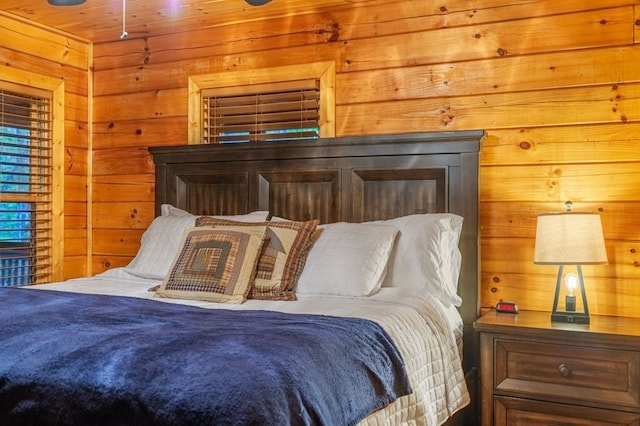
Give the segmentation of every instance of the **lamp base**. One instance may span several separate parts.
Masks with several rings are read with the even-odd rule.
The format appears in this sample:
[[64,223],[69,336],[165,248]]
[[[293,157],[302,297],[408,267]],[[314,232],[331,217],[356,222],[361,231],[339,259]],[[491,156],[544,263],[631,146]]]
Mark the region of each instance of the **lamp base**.
[[[556,285],[553,307],[551,315],[551,321],[554,322],[575,323],[582,324],[589,324],[589,312],[581,267],[581,265],[576,265],[579,281],[579,286],[581,293],[583,305],[583,312],[565,311],[558,311],[557,309],[563,270],[563,265],[560,265],[559,267]],[[575,308],[575,302],[573,302],[573,308]]]
[[571,312],[553,312],[551,315],[551,321],[554,322],[572,323],[583,324],[590,324],[590,318],[588,314]]

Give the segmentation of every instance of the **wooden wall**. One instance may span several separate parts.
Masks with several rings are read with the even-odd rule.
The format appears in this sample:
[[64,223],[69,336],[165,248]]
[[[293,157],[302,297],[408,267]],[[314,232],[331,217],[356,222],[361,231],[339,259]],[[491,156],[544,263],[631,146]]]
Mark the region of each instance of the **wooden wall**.
[[[119,41],[94,45],[94,91],[92,208],[93,218],[92,273],[126,264],[136,252],[142,232],[153,218],[153,166],[146,147],[187,143],[187,78],[191,75],[325,61],[336,61],[336,136],[438,130],[486,129],[489,136],[483,148],[481,174],[482,306],[492,306],[500,299],[517,301],[522,309],[551,310],[556,268],[532,264],[536,214],[563,210],[565,200],[573,200],[575,210],[601,212],[610,264],[584,268],[591,311],[595,314],[640,315],[640,78],[640,4],[635,0],[536,0],[444,0],[440,2],[405,0],[377,0],[358,7],[349,5],[326,13],[224,26],[154,38]],[[70,212],[82,209],[70,203]],[[68,274],[81,275],[81,267]]]
[[89,270],[87,253],[88,247],[88,208],[87,201],[88,157],[90,134],[89,113],[91,44],[86,41],[33,25],[0,12],[0,32],[2,39],[0,43],[0,81],[4,74],[15,74],[16,69],[24,72],[23,80],[15,82],[30,85],[33,75],[57,79],[64,83],[64,149],[65,153],[63,163],[54,166],[64,168],[64,239],[61,278],[66,279],[86,275]]

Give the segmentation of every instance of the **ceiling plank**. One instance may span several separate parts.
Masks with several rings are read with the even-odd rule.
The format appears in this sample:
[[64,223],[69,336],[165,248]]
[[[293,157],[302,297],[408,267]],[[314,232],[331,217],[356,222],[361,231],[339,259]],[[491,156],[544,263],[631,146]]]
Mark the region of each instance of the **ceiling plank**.
[[[372,4],[377,0],[273,0],[263,6],[251,6],[244,0],[125,0],[124,28],[128,34],[128,39],[150,37],[244,22],[248,22],[265,19],[315,13],[331,8],[342,7],[353,7],[359,4]],[[16,0],[7,6],[2,6],[2,11],[45,26],[53,28],[95,43],[107,42],[118,40],[123,30],[123,5],[121,0],[87,0],[84,4],[73,6],[52,6],[45,0]]]

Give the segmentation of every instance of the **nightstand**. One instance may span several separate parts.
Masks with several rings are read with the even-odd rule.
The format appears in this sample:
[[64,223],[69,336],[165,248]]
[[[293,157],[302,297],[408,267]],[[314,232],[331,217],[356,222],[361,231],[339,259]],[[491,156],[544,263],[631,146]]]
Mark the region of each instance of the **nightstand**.
[[591,324],[551,323],[549,312],[521,311],[517,314],[502,314],[491,311],[477,320],[473,326],[480,334],[480,360],[482,425],[527,425],[556,425],[571,426],[602,425],[640,425],[640,319],[591,316]]

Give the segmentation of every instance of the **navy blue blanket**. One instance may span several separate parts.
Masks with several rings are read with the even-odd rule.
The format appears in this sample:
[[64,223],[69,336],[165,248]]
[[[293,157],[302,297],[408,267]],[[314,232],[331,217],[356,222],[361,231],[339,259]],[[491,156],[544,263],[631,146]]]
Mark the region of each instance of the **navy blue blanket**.
[[366,320],[313,315],[295,315],[264,311],[209,310],[142,299],[11,288],[0,289],[0,424],[23,425],[285,425],[310,424],[343,425],[354,424],[373,411],[411,391],[401,357],[386,333],[376,323]]

